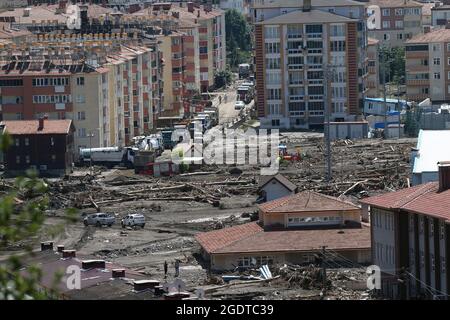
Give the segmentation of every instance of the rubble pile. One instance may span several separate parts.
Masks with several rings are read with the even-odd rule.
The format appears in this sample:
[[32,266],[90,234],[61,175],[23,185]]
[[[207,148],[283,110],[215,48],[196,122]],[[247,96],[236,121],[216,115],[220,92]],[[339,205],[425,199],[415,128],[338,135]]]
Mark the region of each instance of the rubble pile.
[[325,147],[322,138],[313,137],[299,141],[294,139],[283,139],[291,149],[300,148],[301,160],[293,162],[280,172],[284,174],[302,190],[312,190],[336,197],[351,196],[357,199],[365,197],[374,192],[384,192],[397,190],[410,186],[409,176],[410,172],[410,157],[411,149],[415,144],[414,139],[390,140],[365,140],[361,141],[341,140],[332,143],[332,180],[328,183],[325,178]]
[[326,289],[331,285],[331,281],[329,279],[324,283],[321,269],[313,265],[305,266],[297,266],[285,265],[275,270],[275,274],[280,275],[282,279],[286,281],[290,287],[299,287],[303,289],[320,289],[325,285]]

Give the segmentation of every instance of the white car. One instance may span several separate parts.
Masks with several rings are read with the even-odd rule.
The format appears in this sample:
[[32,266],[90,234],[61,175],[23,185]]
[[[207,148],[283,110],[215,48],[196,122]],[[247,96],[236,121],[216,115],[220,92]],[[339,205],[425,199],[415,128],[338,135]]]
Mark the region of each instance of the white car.
[[139,226],[143,228],[145,227],[145,219],[144,215],[140,214],[129,214],[121,220],[122,229],[123,228],[127,226],[133,227],[135,226]]
[[239,110],[244,108],[245,107],[245,103],[242,101],[236,101],[235,106],[235,110]]
[[95,214],[91,214],[84,218],[83,222],[85,226],[92,225],[99,227],[106,225],[110,227],[115,223],[115,219],[114,215],[107,213],[97,213]]

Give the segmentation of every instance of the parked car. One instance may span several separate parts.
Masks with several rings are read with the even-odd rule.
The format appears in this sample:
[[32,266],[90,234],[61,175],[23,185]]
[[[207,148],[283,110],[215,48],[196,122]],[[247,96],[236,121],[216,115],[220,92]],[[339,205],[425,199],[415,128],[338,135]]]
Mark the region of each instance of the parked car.
[[115,223],[115,219],[114,215],[106,213],[97,213],[95,214],[91,214],[86,217],[85,217],[83,221],[85,226],[92,225],[94,225],[98,227],[106,225],[111,226]]
[[242,101],[236,101],[235,106],[235,110],[239,110],[244,108],[245,107],[245,103]]
[[143,228],[145,227],[145,217],[141,214],[129,214],[121,220],[122,229],[123,228],[127,226],[133,227],[135,226],[139,226]]

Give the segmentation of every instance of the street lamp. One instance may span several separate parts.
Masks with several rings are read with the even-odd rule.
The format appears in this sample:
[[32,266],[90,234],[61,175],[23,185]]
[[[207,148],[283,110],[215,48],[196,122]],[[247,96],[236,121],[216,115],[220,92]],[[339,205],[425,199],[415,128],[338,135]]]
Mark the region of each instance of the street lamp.
[[92,138],[95,137],[94,131],[99,130],[99,128],[97,128],[95,129],[90,131],[87,135],[88,138],[89,136],[90,153],[90,170],[92,175],[93,175],[92,162]]

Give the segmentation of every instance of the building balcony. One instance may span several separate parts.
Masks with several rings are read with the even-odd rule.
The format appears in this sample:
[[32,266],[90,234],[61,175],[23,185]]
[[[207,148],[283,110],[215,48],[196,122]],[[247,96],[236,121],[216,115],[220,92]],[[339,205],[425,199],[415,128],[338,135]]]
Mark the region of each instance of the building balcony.
[[292,48],[294,49],[288,49],[287,51],[288,55],[303,55],[303,49],[296,49]]
[[304,84],[303,80],[293,80],[291,81],[290,81],[288,85],[291,87],[299,86],[303,86],[303,82]]
[[292,117],[300,117],[305,115],[305,111],[289,111],[289,116]]
[[288,41],[301,40],[303,39],[303,35],[301,34],[287,34],[287,37]]
[[303,64],[289,64],[288,66],[288,70],[303,70]]
[[415,65],[411,66],[407,66],[406,69],[407,72],[421,72],[428,73],[430,67],[427,65]]
[[313,39],[322,38],[322,33],[307,33],[306,36],[309,39]]
[[323,95],[309,95],[309,101],[321,101],[325,98],[324,97]]
[[423,79],[419,80],[407,80],[407,86],[428,86],[429,84],[429,79]]
[[308,79],[308,85],[323,85],[323,79]]
[[296,102],[305,100],[304,99],[304,95],[290,95],[289,97],[289,101],[292,102]]

